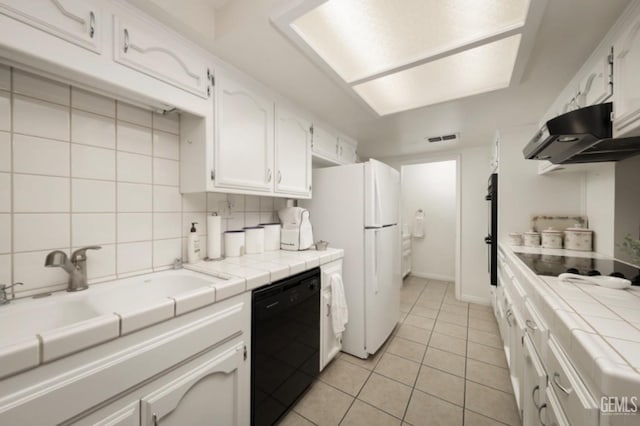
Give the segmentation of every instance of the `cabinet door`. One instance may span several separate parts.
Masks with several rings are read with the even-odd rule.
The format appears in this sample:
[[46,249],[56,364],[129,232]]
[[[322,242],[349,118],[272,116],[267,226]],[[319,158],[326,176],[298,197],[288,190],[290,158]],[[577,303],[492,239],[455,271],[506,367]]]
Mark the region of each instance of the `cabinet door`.
[[248,361],[244,360],[243,352],[245,348],[243,342],[225,351],[212,354],[211,358],[201,364],[179,378],[169,383],[141,400],[141,424],[146,426],[221,425],[245,425],[249,423],[250,395],[248,387],[250,370]]
[[338,137],[320,126],[314,125],[313,128],[313,143],[312,147],[313,153],[337,162],[339,159],[339,146]]
[[638,83],[638,77],[640,74],[640,16],[633,21],[630,27],[614,45],[614,80],[615,88],[614,121],[615,129],[621,133],[625,133],[638,127],[636,122],[640,117],[640,86]]
[[101,40],[102,28],[98,25],[102,23],[100,10],[95,0],[0,0],[0,12],[15,19],[79,46],[100,53],[101,49]]
[[545,392],[547,381],[547,376],[540,359],[533,345],[531,338],[525,334],[523,341],[523,356],[524,362],[523,385],[523,392],[521,405],[523,414],[522,416],[523,426],[540,425],[538,410],[546,401]]
[[308,198],[311,194],[311,123],[292,112],[278,105],[275,112],[275,141],[276,175],[275,192],[299,197]]
[[609,57],[602,58],[588,73],[586,77],[582,79],[580,84],[579,93],[577,97],[577,103],[579,107],[583,107],[601,103],[608,99],[611,95],[612,90],[611,79],[611,66],[609,62]]
[[347,140],[340,139],[339,152],[340,157],[340,161],[345,164],[352,164],[357,162],[357,158],[356,147],[355,143]]
[[114,46],[114,61],[203,98],[210,97],[210,84],[211,72],[206,62],[206,58],[180,39],[177,35],[149,22],[133,16],[114,16],[113,40]]
[[215,146],[215,183],[218,187],[268,192],[272,191],[274,178],[273,167],[274,140],[273,123],[274,106],[272,102],[260,96],[249,89],[227,78],[217,78],[216,91],[216,132],[217,136]]
[[341,337],[336,337],[333,331],[333,327],[331,313],[331,277],[335,274],[342,276],[342,260],[338,260],[322,266],[321,285],[322,289],[321,306],[320,333],[321,338],[320,345],[320,371],[338,354],[341,349],[342,343]]

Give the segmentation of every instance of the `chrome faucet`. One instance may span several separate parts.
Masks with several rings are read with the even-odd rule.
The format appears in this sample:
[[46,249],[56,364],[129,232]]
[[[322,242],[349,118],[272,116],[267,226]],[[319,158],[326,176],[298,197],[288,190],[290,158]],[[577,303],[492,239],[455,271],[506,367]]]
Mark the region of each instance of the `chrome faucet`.
[[87,250],[99,250],[102,246],[89,246],[75,250],[69,258],[65,252],[58,250],[53,251],[48,254],[45,260],[45,267],[60,267],[66,271],[69,275],[67,291],[72,292],[84,290],[88,288],[86,262],[87,258],[86,253]]
[[8,286],[4,284],[0,284],[0,305],[4,305],[9,303],[11,299],[10,300],[6,291],[18,285],[23,285],[23,283],[19,282],[17,282],[13,284]]

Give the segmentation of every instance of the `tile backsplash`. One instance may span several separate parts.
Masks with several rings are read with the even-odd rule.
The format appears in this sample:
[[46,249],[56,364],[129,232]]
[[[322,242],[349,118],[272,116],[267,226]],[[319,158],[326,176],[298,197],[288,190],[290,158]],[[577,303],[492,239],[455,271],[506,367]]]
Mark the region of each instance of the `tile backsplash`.
[[44,258],[49,251],[59,249],[68,253],[81,246],[102,245],[102,250],[88,252],[88,274],[91,283],[168,268],[176,258],[184,255],[190,222],[198,222],[198,230],[202,237],[202,247],[206,249],[206,212],[217,211],[223,216],[223,231],[277,220],[275,211],[284,206],[284,199],[212,193],[179,194],[179,118],[177,114],[163,115],[21,71],[0,65],[0,284],[22,281],[25,285],[16,289],[17,297],[66,287],[67,274],[59,268],[44,268]]

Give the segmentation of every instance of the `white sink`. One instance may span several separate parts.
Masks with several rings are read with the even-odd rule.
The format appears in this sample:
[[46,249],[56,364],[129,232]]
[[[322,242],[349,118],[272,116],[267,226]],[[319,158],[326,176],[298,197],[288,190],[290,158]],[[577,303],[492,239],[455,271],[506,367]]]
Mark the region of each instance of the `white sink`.
[[168,319],[215,302],[216,298],[215,284],[225,285],[227,278],[209,276],[186,270],[170,270],[93,285],[87,290],[75,293],[57,292],[47,297],[18,299],[5,306],[0,306],[0,323],[12,325],[0,332],[0,364],[5,361],[5,368],[0,368],[0,377],[35,365],[39,362],[46,362]]
[[77,297],[66,298],[56,295],[41,299],[27,300],[11,303],[0,308],[0,322],[12,325],[8,327],[4,327],[1,336],[2,341],[10,341],[37,334],[83,321],[99,316],[101,313]]

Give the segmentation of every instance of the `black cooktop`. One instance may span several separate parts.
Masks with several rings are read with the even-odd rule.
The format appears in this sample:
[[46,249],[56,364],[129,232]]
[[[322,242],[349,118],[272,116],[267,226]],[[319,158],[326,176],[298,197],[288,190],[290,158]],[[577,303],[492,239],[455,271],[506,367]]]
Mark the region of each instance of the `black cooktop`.
[[515,253],[532,271],[538,275],[551,276],[557,276],[565,272],[583,275],[605,275],[614,276],[631,280],[633,285],[640,285],[640,269],[630,265],[611,259],[598,259],[583,257],[576,257],[556,255],[525,253]]

